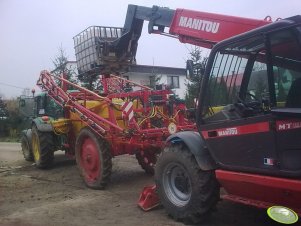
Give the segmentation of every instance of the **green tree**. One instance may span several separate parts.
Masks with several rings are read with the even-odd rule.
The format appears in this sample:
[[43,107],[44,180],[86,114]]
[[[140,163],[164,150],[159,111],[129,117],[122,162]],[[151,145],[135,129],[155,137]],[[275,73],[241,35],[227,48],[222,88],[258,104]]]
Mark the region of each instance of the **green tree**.
[[[51,72],[55,75],[58,76],[62,76],[62,74],[65,74],[67,79],[68,80],[73,83],[77,83],[78,79],[77,78],[77,74],[74,68],[73,69],[71,65],[68,65],[68,58],[62,46],[61,45],[58,49],[58,54],[52,62],[53,62],[55,69]],[[73,89],[73,88],[69,86],[68,89]],[[58,82],[57,80],[58,84],[60,84],[59,80]]]
[[9,137],[15,139],[19,136],[23,128],[24,129],[25,129],[24,125],[24,121],[22,115],[20,114],[19,107],[19,103],[18,99],[12,99],[4,100],[0,97],[0,109],[2,105],[2,114],[0,117],[0,137],[4,138],[8,138]]
[[5,119],[7,116],[7,110],[6,105],[3,100],[1,95],[0,98],[0,119]]
[[20,133],[23,128],[23,122],[22,117],[19,110],[19,103],[18,99],[10,99],[6,101],[6,102],[8,114],[8,118],[9,130],[10,137],[17,137]]
[[6,104],[2,98],[2,96],[0,96],[0,137],[4,137],[8,135],[8,113],[7,109]]
[[79,82],[80,80],[80,84],[81,86],[93,91],[94,90],[98,89],[100,90],[102,89],[102,85],[97,81],[98,79],[98,75],[92,74],[93,75],[87,74],[79,74],[78,77]]
[[228,101],[228,90],[227,85],[224,79],[224,77],[219,78],[213,77],[214,78],[210,78],[209,86],[210,92],[209,91],[210,99],[210,105],[213,106],[219,106],[226,105]]
[[197,98],[200,90],[200,84],[204,74],[206,62],[207,62],[207,57],[202,57],[202,52],[200,48],[195,46],[190,52],[189,54],[189,58],[192,62],[192,69],[193,74],[191,76],[190,81],[188,81],[187,85],[186,83],[187,87],[185,98],[186,105],[188,108],[192,108],[196,105],[194,99]]
[[150,83],[149,87],[153,89],[157,88],[156,87],[156,85],[160,85],[157,83],[161,80],[162,76],[157,74],[152,73],[154,74],[151,76],[150,77]]

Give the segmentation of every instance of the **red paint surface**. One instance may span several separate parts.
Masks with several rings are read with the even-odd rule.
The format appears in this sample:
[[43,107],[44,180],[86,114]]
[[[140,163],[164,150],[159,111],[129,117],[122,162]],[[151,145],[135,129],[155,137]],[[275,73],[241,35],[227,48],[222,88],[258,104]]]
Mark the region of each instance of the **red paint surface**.
[[288,120],[280,120],[276,121],[276,130],[279,131],[283,131],[296,129],[300,129],[301,127],[301,120],[299,119],[290,119]]
[[[239,17],[223,15],[211,13],[201,12],[191,10],[181,9],[177,9],[174,16],[172,23],[170,27],[170,33],[173,34],[178,35],[181,42],[196,44],[206,48],[212,48],[213,45],[221,41],[234,36],[251,30],[262,26],[271,23],[271,21],[263,20],[259,20]],[[218,30],[215,32],[210,31],[210,29],[206,29],[206,26],[202,27],[201,25],[199,29],[192,28],[188,26],[181,26],[181,17],[191,18],[193,20],[199,20],[219,24]]]
[[[201,132],[203,137],[206,139],[216,138],[230,136],[235,136],[249,134],[255,133],[268,132],[270,129],[269,122],[261,122],[259,123],[249,124],[247,125],[237,126],[222,128],[214,130],[210,130],[204,131]],[[236,129],[237,133],[236,134],[222,135],[222,136],[218,134],[220,133],[227,130],[228,129]],[[216,131],[217,132],[217,136],[211,137],[209,135],[210,131],[211,133],[212,131]]]
[[81,166],[84,170],[84,175],[87,181],[93,182],[92,183],[98,179],[100,175],[101,163],[99,155],[98,148],[96,144],[91,138],[87,137],[84,141],[81,148],[80,158],[80,162]]
[[280,205],[288,207],[293,209],[300,214],[301,212],[301,180],[295,179],[291,179],[259,175],[255,174],[242,173],[222,170],[216,170],[216,176],[218,180],[227,192],[229,195],[224,198],[237,202],[239,202],[250,205],[254,205],[258,207],[265,208],[268,206],[276,205]]

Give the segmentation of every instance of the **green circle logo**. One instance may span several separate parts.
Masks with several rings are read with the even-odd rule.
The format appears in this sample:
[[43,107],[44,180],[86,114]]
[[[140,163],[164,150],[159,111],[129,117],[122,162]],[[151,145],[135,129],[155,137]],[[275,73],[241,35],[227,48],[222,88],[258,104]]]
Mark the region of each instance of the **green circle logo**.
[[280,206],[273,206],[269,208],[268,207],[267,213],[270,218],[279,223],[286,224],[293,224],[297,222],[298,220],[298,215],[292,210],[286,207]]

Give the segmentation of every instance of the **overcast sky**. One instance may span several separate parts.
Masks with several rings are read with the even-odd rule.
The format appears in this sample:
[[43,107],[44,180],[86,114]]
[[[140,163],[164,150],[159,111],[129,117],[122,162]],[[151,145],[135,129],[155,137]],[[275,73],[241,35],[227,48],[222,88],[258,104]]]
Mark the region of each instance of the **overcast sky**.
[[[269,15],[274,19],[287,17],[300,14],[301,0],[188,0],[134,0],[130,1],[124,0],[0,0],[0,94],[7,98],[19,96],[24,88],[33,88],[41,70],[46,69],[53,69],[52,61],[58,53],[58,49],[61,45],[65,50],[69,60],[75,60],[72,38],[87,27],[93,25],[123,27],[128,3],[145,6],[159,5],[173,9],[182,8],[215,13],[261,19]],[[145,30],[140,38],[137,56],[137,63],[140,64],[179,67],[184,67],[188,54],[189,45],[185,45],[174,39],[158,35],[149,35]]]

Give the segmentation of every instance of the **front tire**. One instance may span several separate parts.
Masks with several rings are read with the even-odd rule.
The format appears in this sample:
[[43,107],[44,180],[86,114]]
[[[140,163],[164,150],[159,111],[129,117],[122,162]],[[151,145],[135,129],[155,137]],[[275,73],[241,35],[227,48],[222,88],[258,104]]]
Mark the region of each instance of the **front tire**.
[[75,150],[76,161],[80,171],[80,173],[84,180],[86,186],[95,189],[103,189],[107,184],[110,178],[111,173],[112,169],[112,162],[110,150],[108,143],[103,139],[99,137],[88,128],[83,128],[80,132],[76,141]]
[[37,127],[33,125],[32,132],[32,151],[35,163],[37,168],[42,168],[40,169],[49,168],[52,164],[54,159],[55,143],[54,145],[53,133],[51,132],[44,132],[38,131]]
[[190,223],[198,223],[207,219],[213,209],[216,205],[219,199],[219,186],[213,170],[208,171],[204,171],[200,169],[193,155],[182,142],[181,144],[173,144],[170,146],[165,148],[158,160],[155,169],[155,180],[159,197],[168,214],[174,218],[174,219]]
[[23,134],[21,138],[21,147],[23,155],[25,160],[28,161],[32,162],[34,159],[32,151],[32,148],[29,141],[27,136],[25,135],[27,134]]

